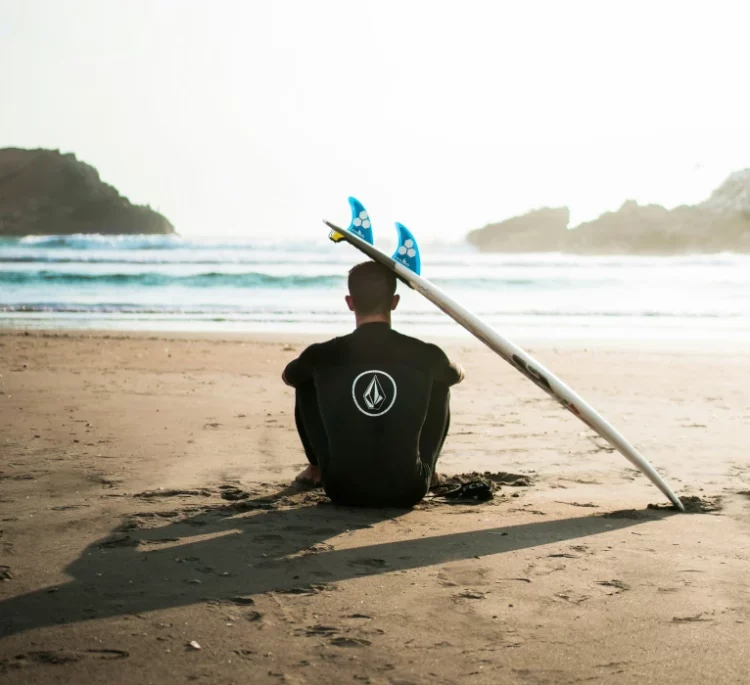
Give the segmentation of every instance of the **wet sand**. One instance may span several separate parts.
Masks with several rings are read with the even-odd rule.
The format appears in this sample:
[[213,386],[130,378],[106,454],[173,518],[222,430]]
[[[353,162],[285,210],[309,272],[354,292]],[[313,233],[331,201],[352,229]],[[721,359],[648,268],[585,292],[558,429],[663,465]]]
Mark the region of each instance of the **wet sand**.
[[581,423],[479,343],[452,340],[443,346],[466,367],[467,380],[454,390],[452,426],[440,464],[440,472],[501,471],[527,476],[530,486],[501,486],[492,501],[476,504],[429,498],[412,512],[333,507],[319,490],[300,491],[288,485],[305,463],[293,422],[293,391],[280,382],[281,368],[312,340],[304,337],[68,334],[3,331],[0,338],[0,674],[3,683],[364,683],[402,685],[409,683],[746,683],[750,664],[747,635],[750,628],[750,352],[741,349],[653,345],[530,347],[530,351],[599,409],[646,455],[681,496],[698,498],[709,512],[679,515],[667,508],[660,492]]

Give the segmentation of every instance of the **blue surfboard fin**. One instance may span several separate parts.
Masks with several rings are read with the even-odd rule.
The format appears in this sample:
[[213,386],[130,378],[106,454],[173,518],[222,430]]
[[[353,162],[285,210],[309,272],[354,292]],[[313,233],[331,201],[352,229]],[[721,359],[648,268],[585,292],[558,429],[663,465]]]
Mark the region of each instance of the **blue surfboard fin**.
[[352,218],[348,230],[367,242],[372,245],[373,243],[373,234],[369,214],[361,203],[353,196],[348,198],[352,213]]
[[396,221],[395,226],[398,233],[398,246],[392,257],[396,261],[407,267],[416,274],[420,276],[421,270],[421,262],[418,245],[412,233],[404,226]]

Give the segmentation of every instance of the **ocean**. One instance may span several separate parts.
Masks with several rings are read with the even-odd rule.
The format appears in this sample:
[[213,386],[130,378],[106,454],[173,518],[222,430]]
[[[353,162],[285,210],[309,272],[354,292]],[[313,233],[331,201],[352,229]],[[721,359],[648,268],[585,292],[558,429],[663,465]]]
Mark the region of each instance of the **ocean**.
[[[318,241],[267,241],[231,239],[188,239],[175,236],[114,236],[76,235],[0,239],[0,326],[18,328],[343,334],[353,329],[352,316],[344,304],[347,269],[364,258],[347,244],[332,245],[323,235]],[[750,340],[750,255],[721,254],[672,257],[582,256],[555,254],[481,254],[466,244],[422,244],[423,275],[510,339],[547,341],[601,339]],[[469,334],[422,297],[399,284],[402,300],[393,322],[398,329],[414,335],[461,337]],[[377,244],[390,253],[396,245]]]

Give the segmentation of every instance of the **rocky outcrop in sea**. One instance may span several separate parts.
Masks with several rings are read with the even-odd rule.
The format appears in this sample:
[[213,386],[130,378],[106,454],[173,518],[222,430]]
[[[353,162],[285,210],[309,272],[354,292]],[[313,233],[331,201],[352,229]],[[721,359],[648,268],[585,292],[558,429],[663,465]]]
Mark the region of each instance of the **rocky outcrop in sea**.
[[0,236],[91,234],[174,234],[174,228],[166,218],[147,206],[134,205],[113,187],[103,182],[95,168],[79,160],[71,153],[63,154],[57,150],[6,148],[0,150]]
[[605,213],[595,220],[583,223],[573,228],[569,226],[568,208],[541,209],[472,231],[467,236],[468,242],[486,252],[558,252],[580,254],[619,254],[670,255],[725,252],[750,253],[750,168],[734,173],[703,202],[697,205],[683,205],[670,210],[658,205],[640,205],[632,200],[626,201],[617,211]]

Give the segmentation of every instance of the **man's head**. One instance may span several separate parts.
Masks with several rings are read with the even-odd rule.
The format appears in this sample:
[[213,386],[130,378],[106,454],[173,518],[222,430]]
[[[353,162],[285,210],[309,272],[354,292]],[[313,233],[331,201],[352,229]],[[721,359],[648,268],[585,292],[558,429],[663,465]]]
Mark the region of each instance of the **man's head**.
[[366,261],[355,266],[349,271],[348,282],[349,294],[346,298],[349,309],[355,312],[358,318],[376,318],[381,317],[386,320],[390,320],[390,312],[396,308],[400,297],[395,294],[396,288],[396,276],[391,270],[373,261]]

